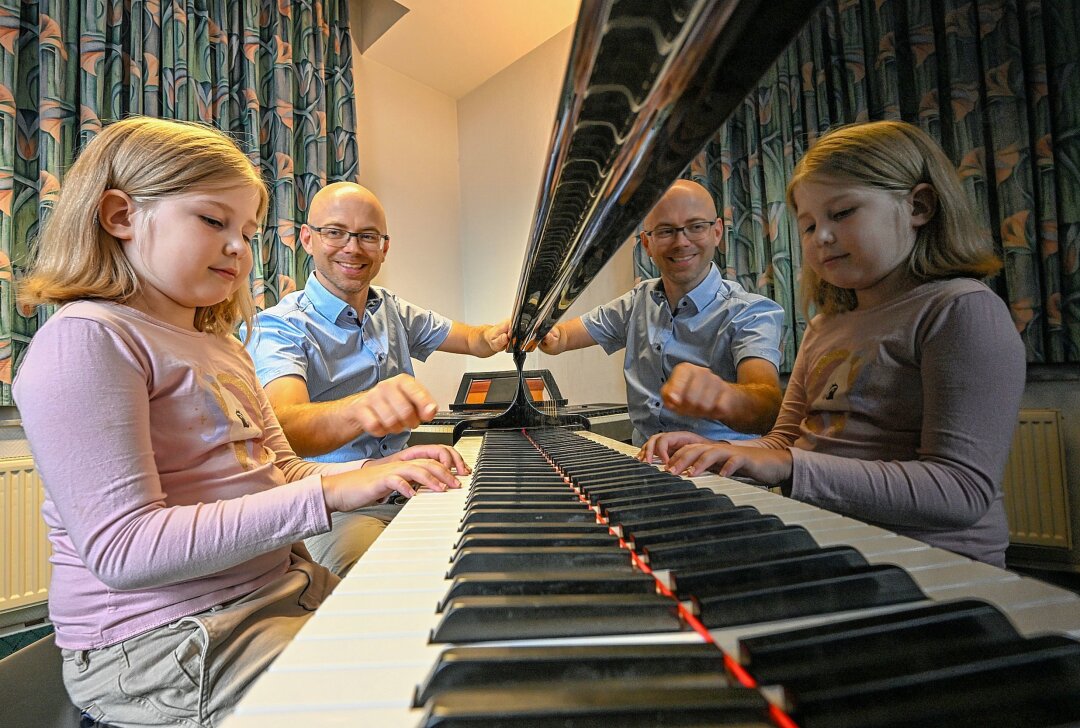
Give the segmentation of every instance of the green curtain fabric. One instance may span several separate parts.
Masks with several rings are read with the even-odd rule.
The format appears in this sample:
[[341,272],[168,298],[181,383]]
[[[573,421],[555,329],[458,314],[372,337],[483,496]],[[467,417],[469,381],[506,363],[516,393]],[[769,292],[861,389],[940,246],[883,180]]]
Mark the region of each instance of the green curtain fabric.
[[109,122],[134,114],[211,123],[234,136],[261,170],[272,191],[266,225],[255,245],[253,288],[259,307],[270,306],[305,280],[312,264],[298,243],[297,230],[311,196],[327,181],[355,180],[358,173],[351,46],[347,0],[305,0],[298,2],[237,0],[1,0],[0,5],[0,405],[11,405],[11,378],[30,339],[51,311],[17,311],[14,286],[31,253],[37,231],[63,184],[63,175],[82,146]]
[[[805,324],[795,306],[799,258],[798,239],[784,207],[783,192],[793,166],[808,144],[829,128],[846,123],[882,119],[902,119],[919,125],[939,141],[954,162],[1005,262],[1005,270],[991,282],[1009,306],[1032,363],[1074,363],[1080,361],[1080,73],[1080,5],[1073,0],[828,0],[708,146],[687,174],[706,184],[715,196],[728,232],[718,259],[726,276],[781,303],[788,315],[784,339],[784,367],[789,370]],[[638,250],[639,274],[650,272]]]

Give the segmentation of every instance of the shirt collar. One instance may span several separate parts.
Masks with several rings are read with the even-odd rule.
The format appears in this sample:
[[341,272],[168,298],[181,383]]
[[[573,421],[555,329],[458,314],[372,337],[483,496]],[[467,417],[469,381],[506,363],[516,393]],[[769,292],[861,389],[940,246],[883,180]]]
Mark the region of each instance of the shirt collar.
[[[693,313],[700,312],[719,296],[726,298],[730,295],[728,287],[715,263],[713,261],[705,278],[679,301],[677,305],[686,301]],[[656,303],[661,304],[666,301],[662,279],[657,278],[654,282],[650,293]]]
[[[339,318],[350,306],[332,293],[324,286],[313,271],[310,275],[305,286],[305,293],[315,310],[327,320],[336,322]],[[369,285],[366,310],[373,315],[379,308],[383,300],[381,290],[374,286]],[[357,312],[358,316],[362,317],[362,312]]]

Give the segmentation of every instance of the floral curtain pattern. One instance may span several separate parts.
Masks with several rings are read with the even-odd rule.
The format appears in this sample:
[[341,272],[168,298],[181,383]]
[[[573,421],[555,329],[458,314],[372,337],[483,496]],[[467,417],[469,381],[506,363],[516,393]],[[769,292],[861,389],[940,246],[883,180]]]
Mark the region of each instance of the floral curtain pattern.
[[255,246],[254,294],[260,307],[270,306],[306,279],[312,265],[297,240],[298,225],[314,192],[328,181],[355,180],[358,172],[348,0],[79,0],[0,0],[0,405],[12,405],[10,382],[29,340],[51,312],[17,310],[14,285],[30,258],[40,224],[57,198],[65,172],[81,148],[108,122],[136,114],[209,123],[233,135],[261,170],[271,192],[266,224]]
[[[718,260],[726,276],[781,303],[788,315],[783,344],[785,370],[789,370],[805,324],[795,304],[800,263],[797,236],[785,208],[783,192],[793,166],[809,144],[831,127],[858,121],[899,118],[917,124],[939,141],[956,166],[1006,264],[1003,272],[990,281],[1009,306],[1031,363],[1080,363],[1080,75],[1080,6],[1073,0],[828,0],[686,173],[712,190],[727,230]],[[638,250],[639,274],[650,272]]]

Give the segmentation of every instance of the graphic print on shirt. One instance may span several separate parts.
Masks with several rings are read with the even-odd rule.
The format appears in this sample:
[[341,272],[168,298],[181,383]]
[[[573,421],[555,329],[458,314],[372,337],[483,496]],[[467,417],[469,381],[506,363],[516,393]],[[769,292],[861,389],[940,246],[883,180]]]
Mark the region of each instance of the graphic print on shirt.
[[807,410],[805,421],[806,430],[815,434],[830,437],[838,435],[844,431],[847,421],[847,413],[851,411],[850,397],[856,382],[865,365],[865,357],[862,352],[838,349],[822,356],[811,371],[806,384]]
[[221,418],[211,436],[216,440],[230,440],[238,464],[245,470],[250,470],[271,460],[272,454],[262,444],[262,429],[258,426],[255,413],[259,412],[258,401],[249,383],[244,379],[233,374],[221,372],[215,377],[207,373],[203,373],[203,378],[221,410]]

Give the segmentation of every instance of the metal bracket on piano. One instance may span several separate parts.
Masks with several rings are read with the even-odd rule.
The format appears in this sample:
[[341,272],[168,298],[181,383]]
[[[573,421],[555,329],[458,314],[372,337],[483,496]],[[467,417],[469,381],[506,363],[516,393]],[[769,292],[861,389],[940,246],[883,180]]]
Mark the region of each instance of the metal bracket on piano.
[[494,417],[463,419],[454,426],[452,442],[456,444],[466,430],[484,431],[488,430],[534,428],[541,427],[578,427],[585,430],[591,430],[590,422],[585,416],[578,414],[554,415],[542,412],[534,407],[522,374],[525,357],[525,352],[516,350],[513,356],[518,375],[518,387],[513,401],[506,411]]

